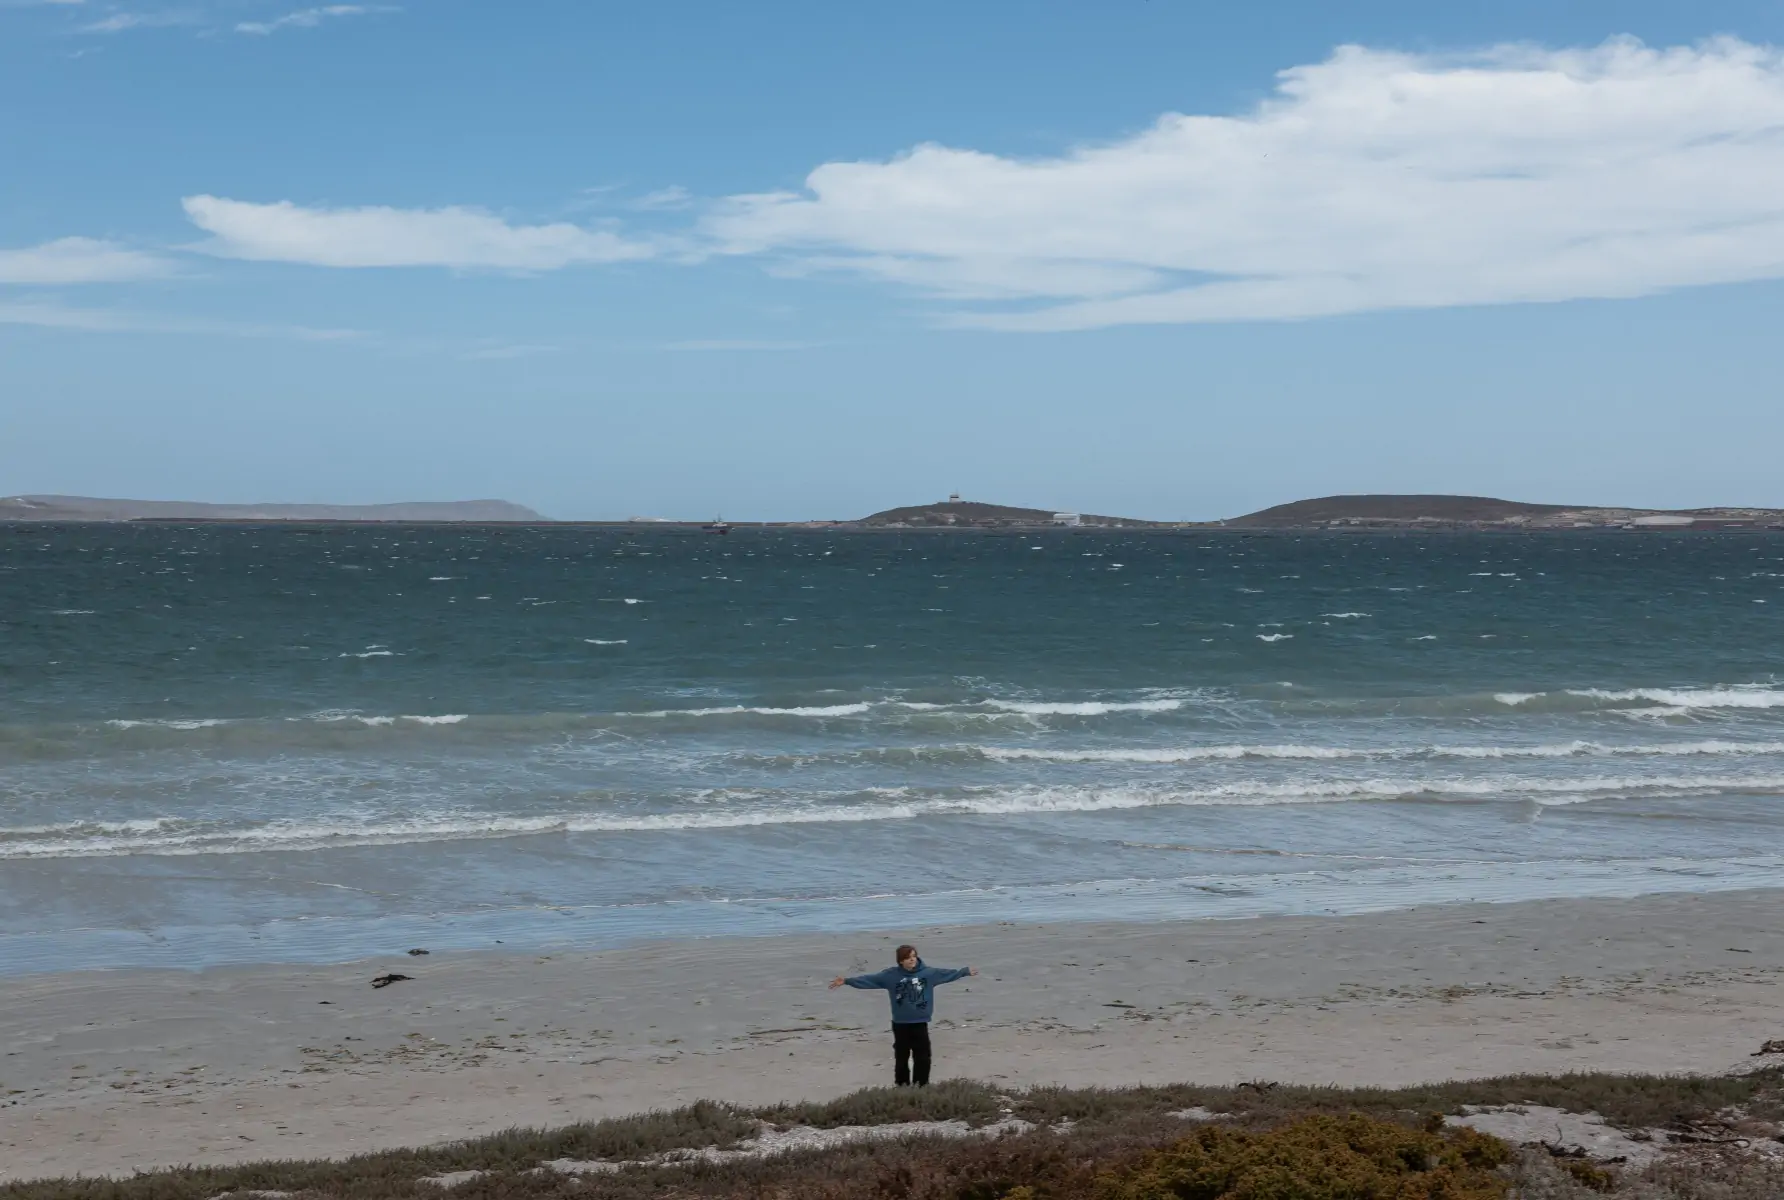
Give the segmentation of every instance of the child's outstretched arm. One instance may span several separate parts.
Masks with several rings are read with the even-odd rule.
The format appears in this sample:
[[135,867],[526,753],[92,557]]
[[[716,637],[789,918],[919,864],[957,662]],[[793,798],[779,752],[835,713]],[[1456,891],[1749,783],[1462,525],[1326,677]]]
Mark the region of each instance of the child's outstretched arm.
[[885,989],[889,987],[885,971],[880,973],[851,977],[839,976],[831,980],[827,987],[832,990],[844,986],[860,989]]
[[979,975],[978,968],[971,966],[961,968],[947,969],[938,969],[932,977],[932,982],[938,985],[955,981],[959,979]]

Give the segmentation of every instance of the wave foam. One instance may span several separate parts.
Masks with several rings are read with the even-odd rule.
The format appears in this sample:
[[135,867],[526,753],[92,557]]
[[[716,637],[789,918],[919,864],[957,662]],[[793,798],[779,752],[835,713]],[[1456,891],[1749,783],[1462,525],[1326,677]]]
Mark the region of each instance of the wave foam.
[[1715,708],[1747,708],[1764,709],[1784,707],[1784,691],[1759,685],[1736,685],[1727,687],[1670,689],[1666,688],[1640,688],[1616,690],[1596,689],[1569,689],[1567,695],[1624,703],[1636,701],[1680,709]]
[[1031,715],[1077,715],[1081,716],[1102,715],[1118,712],[1160,712],[1173,711],[1184,707],[1183,699],[1161,699],[1125,702],[1029,702],[994,700],[984,701],[986,706],[1003,711]]
[[650,718],[698,717],[747,714],[775,716],[826,717],[856,716],[871,711],[874,705],[866,701],[846,704],[823,706],[795,706],[785,707],[736,705],[700,708],[656,710],[617,715]]
[[305,721],[325,724],[356,723],[364,726],[378,728],[394,726],[398,722],[409,722],[427,726],[454,725],[469,719],[469,714],[419,715],[415,714],[391,715],[367,715],[355,712],[335,710],[327,710],[299,718],[286,718],[292,721]]
[[1239,759],[1344,760],[1437,758],[1490,759],[1539,758],[1745,756],[1784,754],[1784,742],[1705,741],[1651,744],[1613,744],[1573,741],[1522,746],[1479,746],[1437,745],[1369,748],[1304,745],[1230,744],[1174,748],[1057,749],[984,746],[969,747],[975,754],[994,761],[1033,761],[1147,764]]
[[104,723],[110,727],[120,729],[147,728],[160,728],[186,731],[221,726],[231,723],[227,718],[209,718],[207,719],[122,719],[108,720]]
[[1729,790],[1784,790],[1784,774],[1738,776],[1592,777],[1575,780],[1435,777],[1287,783],[1240,781],[1203,789],[1089,788],[1040,787],[921,796],[902,789],[868,790],[868,803],[842,803],[836,798],[781,802],[754,792],[703,796],[702,803],[738,801],[739,805],[647,814],[569,814],[526,817],[475,814],[331,824],[273,822],[258,826],[225,828],[163,817],[152,821],[0,830],[0,859],[295,852],[358,846],[501,838],[558,833],[695,832],[763,826],[852,823],[954,816],[1021,816],[1167,807],[1233,807],[1406,800],[1426,801],[1516,799],[1545,806],[1574,805],[1616,795],[1677,796]]

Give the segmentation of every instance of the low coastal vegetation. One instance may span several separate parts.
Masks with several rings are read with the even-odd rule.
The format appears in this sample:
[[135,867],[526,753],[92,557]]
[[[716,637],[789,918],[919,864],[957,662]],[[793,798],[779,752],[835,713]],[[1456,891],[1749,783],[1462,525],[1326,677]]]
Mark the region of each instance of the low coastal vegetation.
[[[1584,1200],[1607,1195],[1633,1200],[1771,1200],[1784,1195],[1784,1069],[1720,1078],[1609,1075],[1520,1076],[1401,1089],[1311,1088],[1269,1084],[1003,1091],[966,1080],[924,1089],[869,1089],[833,1101],[743,1109],[713,1103],[551,1130],[517,1130],[446,1146],[386,1152],[337,1161],[280,1162],[148,1172],[126,1179],[69,1178],[0,1185],[0,1200],[212,1200],[217,1197],[364,1200],[498,1200],[557,1197],[585,1200],[642,1200],[646,1197],[931,1200]],[[1539,1137],[1522,1146],[1455,1123],[1463,1113],[1513,1106],[1601,1117],[1613,1135],[1667,1147],[1644,1156],[1599,1156]]]

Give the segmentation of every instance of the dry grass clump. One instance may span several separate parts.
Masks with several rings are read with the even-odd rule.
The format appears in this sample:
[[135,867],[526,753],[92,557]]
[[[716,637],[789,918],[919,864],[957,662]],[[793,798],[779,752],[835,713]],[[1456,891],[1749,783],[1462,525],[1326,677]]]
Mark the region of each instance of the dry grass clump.
[[1621,1200],[1777,1200],[1784,1195],[1784,1162],[1734,1155],[1694,1155],[1675,1160],[1658,1162],[1639,1172],[1619,1173],[1569,1159],[1555,1159],[1542,1150],[1522,1150],[1508,1172],[1514,1184],[1510,1200],[1601,1200],[1606,1194]]
[[1694,1156],[1688,1161],[1660,1161],[1635,1176],[1618,1194],[1632,1200],[1777,1200],[1784,1195],[1784,1162],[1731,1155]]
[[1103,1176],[1097,1188],[1098,1200],[1503,1200],[1509,1181],[1494,1169],[1510,1161],[1513,1152],[1501,1141],[1465,1128],[1440,1133],[1441,1118],[1417,1128],[1354,1113],[1343,1116],[1312,1115],[1265,1133],[1207,1125],[1167,1148],[1147,1154],[1132,1170]]

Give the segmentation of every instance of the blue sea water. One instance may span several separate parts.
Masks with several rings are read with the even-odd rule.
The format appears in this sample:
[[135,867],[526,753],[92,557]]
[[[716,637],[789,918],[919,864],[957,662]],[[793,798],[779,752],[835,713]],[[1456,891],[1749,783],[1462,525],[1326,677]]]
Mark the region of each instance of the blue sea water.
[[0,971],[349,958],[411,947],[598,946],[639,939],[1025,920],[1186,918],[1359,911],[1430,903],[1773,886],[1784,881],[1784,536],[1671,533],[1283,535],[1061,531],[1032,535],[532,528],[0,525]]

